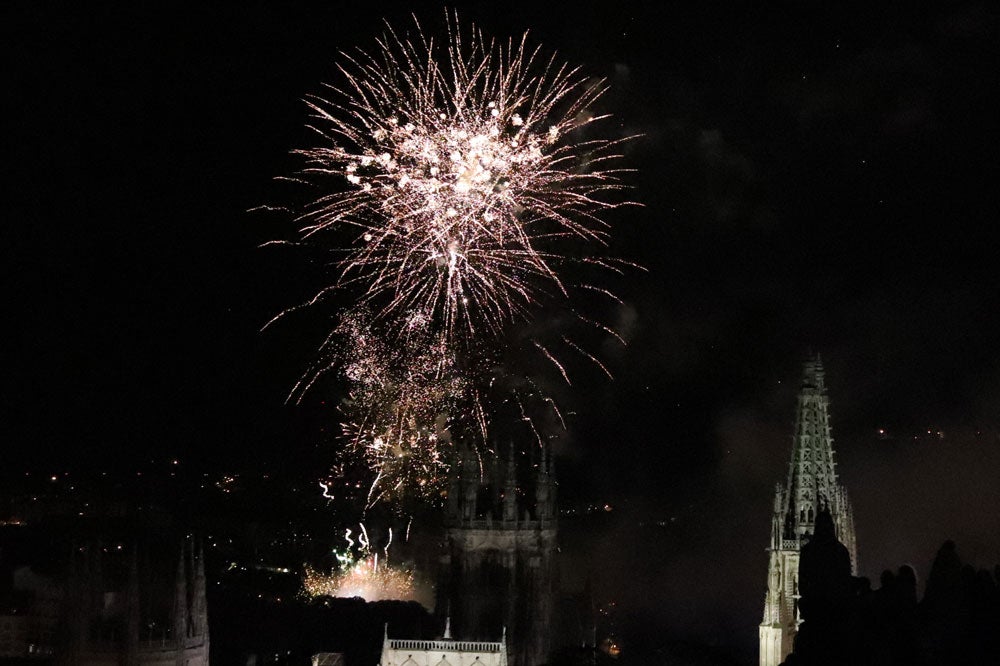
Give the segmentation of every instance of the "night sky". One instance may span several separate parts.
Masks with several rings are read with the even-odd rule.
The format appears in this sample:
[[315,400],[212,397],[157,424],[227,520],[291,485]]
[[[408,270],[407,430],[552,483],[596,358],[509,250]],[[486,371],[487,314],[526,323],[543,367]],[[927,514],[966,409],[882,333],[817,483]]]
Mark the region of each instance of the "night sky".
[[[774,483],[785,479],[801,360],[812,350],[824,356],[841,477],[854,502],[862,573],[876,579],[880,570],[910,561],[921,573],[944,538],[955,539],[964,558],[984,566],[1000,562],[1000,277],[997,265],[998,62],[1000,14],[992,3],[880,3],[776,2],[740,10],[729,3],[515,2],[454,3],[463,18],[502,38],[530,29],[533,39],[612,85],[599,110],[613,114],[604,131],[613,136],[640,134],[624,151],[637,207],[615,212],[613,252],[649,269],[616,287],[628,306],[612,314],[630,337],[627,351],[606,350],[615,381],[594,378],[574,387],[569,438],[561,452],[564,499],[613,505],[592,552],[603,590],[679,638],[691,636],[721,645],[754,646],[765,585],[765,553]],[[5,351],[0,422],[5,469],[101,466],[177,456],[207,468],[260,464],[315,449],[320,395],[299,409],[283,403],[328,322],[320,313],[261,334],[258,329],[276,312],[311,295],[323,283],[324,269],[258,246],[294,233],[291,220],[245,212],[289,195],[274,179],[302,166],[288,151],[311,144],[302,97],[335,80],[338,50],[373,46],[385,20],[405,26],[416,5],[403,3],[241,3],[242,7],[14,2],[0,10],[5,106],[3,232]],[[428,3],[416,9],[424,25],[438,25],[444,10]],[[636,525],[665,521],[653,532]]]

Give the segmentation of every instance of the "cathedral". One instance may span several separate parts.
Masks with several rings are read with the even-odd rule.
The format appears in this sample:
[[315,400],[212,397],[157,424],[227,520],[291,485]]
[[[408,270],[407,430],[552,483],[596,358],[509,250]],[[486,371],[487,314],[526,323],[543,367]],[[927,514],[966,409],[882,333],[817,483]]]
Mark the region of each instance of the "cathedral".
[[844,487],[838,484],[829,417],[829,401],[824,383],[824,372],[819,355],[805,363],[801,388],[799,393],[791,460],[786,485],[777,484],[772,517],[767,586],[763,618],[759,628],[760,666],[778,666],[792,650],[800,619],[798,605],[799,594],[798,581],[800,550],[814,531],[816,516],[822,510],[828,511],[833,518],[837,539],[847,548],[851,558],[852,574],[857,574],[856,543],[852,510]]
[[552,461],[547,446],[541,449],[536,459],[516,453],[511,445],[505,463],[500,462],[500,454],[483,462],[473,450],[465,451],[449,488],[446,518],[446,550],[442,558],[441,583],[438,587],[437,615],[450,621],[450,629],[465,641],[506,641],[504,657],[513,666],[533,666],[547,662],[552,645],[553,608],[556,591],[556,486]]

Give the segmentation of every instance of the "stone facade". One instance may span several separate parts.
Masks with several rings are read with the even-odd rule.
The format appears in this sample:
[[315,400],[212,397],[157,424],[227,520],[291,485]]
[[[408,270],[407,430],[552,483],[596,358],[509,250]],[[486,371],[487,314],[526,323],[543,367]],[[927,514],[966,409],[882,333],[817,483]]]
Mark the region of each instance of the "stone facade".
[[386,631],[379,666],[508,666],[506,640],[506,636],[502,634],[499,641],[468,641],[451,639],[449,630],[446,630],[444,638],[437,640],[424,640],[390,639]]
[[483,464],[475,452],[467,451],[457,466],[460,472],[453,477],[448,496],[446,546],[438,589],[437,615],[450,618],[457,636],[473,641],[494,641],[505,632],[510,644],[509,656],[512,666],[534,666],[547,662],[551,648],[551,633],[556,583],[556,489],[551,458],[546,449],[542,449],[536,461],[522,455],[516,456],[512,446],[505,465],[494,458]]

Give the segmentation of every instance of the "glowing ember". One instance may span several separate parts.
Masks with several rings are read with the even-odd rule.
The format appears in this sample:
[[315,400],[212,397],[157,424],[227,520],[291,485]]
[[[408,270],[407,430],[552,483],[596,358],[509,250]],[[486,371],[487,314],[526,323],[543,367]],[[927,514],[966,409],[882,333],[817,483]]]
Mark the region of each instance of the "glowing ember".
[[367,601],[390,600],[411,600],[415,599],[413,574],[409,571],[390,567],[386,565],[376,566],[374,557],[355,562],[344,570],[326,574],[306,566],[303,581],[303,589],[305,594],[311,597],[326,596],[346,598],[361,597]]
[[[396,599],[401,600],[416,600],[413,571],[390,566],[388,561],[389,549],[392,543],[392,532],[390,528],[388,541],[381,551],[383,557],[380,563],[379,551],[373,550],[365,525],[361,523],[356,538],[352,538],[352,530],[347,529],[344,537],[349,547],[343,552],[334,553],[340,566],[330,574],[320,572],[308,565],[304,566],[303,593],[310,597],[326,596],[352,598],[360,597],[368,601]],[[360,556],[354,556],[355,549],[360,549]]]

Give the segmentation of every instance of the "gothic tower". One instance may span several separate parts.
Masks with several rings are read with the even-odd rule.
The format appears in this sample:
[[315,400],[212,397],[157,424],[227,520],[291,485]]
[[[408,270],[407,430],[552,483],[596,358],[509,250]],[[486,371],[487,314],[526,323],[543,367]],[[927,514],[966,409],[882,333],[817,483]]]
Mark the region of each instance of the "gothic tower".
[[791,651],[799,622],[798,601],[799,550],[813,532],[817,513],[822,509],[828,510],[833,518],[838,540],[846,546],[851,556],[852,571],[856,576],[857,566],[856,544],[852,510],[844,487],[838,484],[828,411],[829,405],[821,360],[818,355],[805,363],[802,383],[799,396],[791,460],[785,487],[777,484],[772,517],[767,590],[763,618],[759,628],[760,648],[760,666],[778,666]]
[[474,451],[465,451],[453,476],[448,495],[446,551],[443,557],[441,583],[438,587],[437,614],[450,617],[452,634],[459,640],[496,641],[506,630],[507,652],[511,666],[536,666],[548,661],[556,575],[555,558],[557,525],[555,503],[556,488],[551,457],[547,447],[541,449],[538,460],[525,460],[526,456],[517,456],[511,445],[504,463],[500,454],[483,462]]

